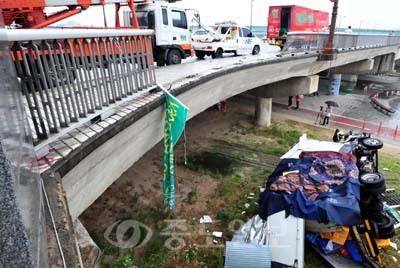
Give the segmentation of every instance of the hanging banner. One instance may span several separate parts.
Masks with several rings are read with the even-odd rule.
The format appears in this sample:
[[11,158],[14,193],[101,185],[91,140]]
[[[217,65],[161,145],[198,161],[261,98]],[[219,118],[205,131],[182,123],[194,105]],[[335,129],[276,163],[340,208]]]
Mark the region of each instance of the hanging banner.
[[174,199],[175,195],[174,180],[174,153],[173,148],[179,139],[185,127],[186,120],[188,111],[188,108],[172,95],[164,88],[160,85],[158,85],[163,91],[166,98],[166,114],[164,132],[164,153],[163,157],[164,169],[163,186],[164,202],[165,204],[169,203],[171,209],[174,208]]

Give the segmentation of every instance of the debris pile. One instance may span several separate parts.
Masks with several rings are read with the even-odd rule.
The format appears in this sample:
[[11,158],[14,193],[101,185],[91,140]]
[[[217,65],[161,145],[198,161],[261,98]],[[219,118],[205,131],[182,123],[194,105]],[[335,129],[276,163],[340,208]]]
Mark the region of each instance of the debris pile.
[[[307,139],[304,134],[295,146],[285,154],[273,173],[268,178],[265,190],[261,193],[259,201],[259,214],[243,226],[234,236],[233,241],[245,244],[256,244],[269,247],[264,252],[264,257],[271,254],[271,264],[286,265],[300,267],[304,266],[304,240],[308,241],[333,267],[354,267],[356,263],[370,267],[382,267],[382,259],[379,253],[379,249],[397,245],[389,240],[395,235],[395,227],[400,226],[400,215],[393,204],[386,203],[393,200],[392,191],[387,192],[383,174],[379,172],[378,161],[378,150],[383,147],[382,141],[371,137],[369,133],[354,134],[350,133],[342,144],[323,142]],[[288,250],[276,249],[277,245],[281,247],[287,243]],[[226,257],[232,256],[232,252],[226,251]],[[274,227],[274,223],[280,225]]]

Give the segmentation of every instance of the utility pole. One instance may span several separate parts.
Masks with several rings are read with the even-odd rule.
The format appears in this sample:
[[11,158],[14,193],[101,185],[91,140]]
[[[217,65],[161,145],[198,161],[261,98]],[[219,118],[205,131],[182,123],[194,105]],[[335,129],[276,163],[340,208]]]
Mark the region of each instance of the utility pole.
[[336,59],[337,55],[335,51],[334,52],[333,42],[336,25],[337,14],[338,8],[338,4],[339,0],[329,0],[334,3],[332,13],[331,22],[329,32],[329,37],[327,43],[326,43],[322,54],[320,54],[320,60],[332,60]]
[[339,18],[338,29],[342,28],[341,27],[341,22],[342,18],[346,18],[346,16],[344,16],[340,15]]
[[251,2],[251,6],[250,21],[250,30],[252,33],[252,24],[253,10],[253,4],[254,0],[250,0]]

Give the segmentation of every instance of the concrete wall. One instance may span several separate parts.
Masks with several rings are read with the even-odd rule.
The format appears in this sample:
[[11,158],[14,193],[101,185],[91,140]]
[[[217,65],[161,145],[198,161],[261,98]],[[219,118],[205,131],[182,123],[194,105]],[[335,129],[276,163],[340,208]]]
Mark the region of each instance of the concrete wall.
[[251,93],[259,97],[268,98],[291,96],[310,94],[314,92],[318,91],[319,77],[318,75],[311,75],[313,76],[301,77],[295,77],[284,80],[259,87],[251,91]]
[[[96,147],[90,154],[72,166],[64,169],[62,181],[66,192],[71,215],[74,220],[87,208],[125,171],[150,149],[162,139],[163,133],[163,105],[150,111],[114,136]],[[302,77],[312,75],[333,67],[344,65],[375,57],[379,55],[388,54],[398,47],[384,47],[382,48],[366,49],[340,53],[335,61],[330,62],[317,60],[317,55],[306,55],[299,57],[292,57],[270,61],[260,62],[243,65],[227,70],[217,70],[213,73],[191,79],[184,79],[185,83],[172,89],[182,102],[189,107],[189,119],[200,113],[209,107],[220,101],[249,90],[293,77]],[[178,72],[187,67],[182,65],[168,67],[168,72]],[[164,80],[164,85],[169,85],[168,80]],[[158,75],[158,82],[163,82]]]
[[392,71],[394,69],[396,53],[390,53],[388,54],[382,55],[375,58],[373,67],[372,72],[377,73],[383,73],[388,71]]

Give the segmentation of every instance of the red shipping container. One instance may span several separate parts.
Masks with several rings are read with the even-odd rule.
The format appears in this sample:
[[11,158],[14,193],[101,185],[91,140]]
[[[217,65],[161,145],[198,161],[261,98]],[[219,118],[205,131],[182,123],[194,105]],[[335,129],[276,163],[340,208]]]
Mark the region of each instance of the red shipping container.
[[276,39],[283,36],[288,32],[293,31],[303,31],[318,32],[329,26],[329,13],[300,6],[292,5],[287,6],[271,6],[269,10],[267,38],[272,39]]

